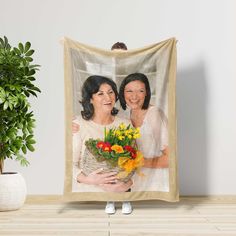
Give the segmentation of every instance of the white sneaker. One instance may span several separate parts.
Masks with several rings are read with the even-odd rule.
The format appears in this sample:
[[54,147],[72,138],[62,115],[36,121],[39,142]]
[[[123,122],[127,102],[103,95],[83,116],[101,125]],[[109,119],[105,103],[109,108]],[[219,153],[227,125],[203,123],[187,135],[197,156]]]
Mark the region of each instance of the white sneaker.
[[115,203],[113,202],[107,202],[105,209],[105,212],[108,214],[114,214],[116,211],[115,207]]
[[125,214],[130,214],[132,211],[132,206],[130,202],[123,202],[122,205],[122,213]]

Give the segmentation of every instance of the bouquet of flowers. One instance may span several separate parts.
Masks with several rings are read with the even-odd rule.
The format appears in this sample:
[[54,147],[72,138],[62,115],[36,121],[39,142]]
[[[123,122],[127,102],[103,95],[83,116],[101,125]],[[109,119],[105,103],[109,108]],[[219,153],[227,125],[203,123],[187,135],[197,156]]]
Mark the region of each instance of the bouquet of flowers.
[[104,132],[104,140],[96,139],[90,139],[85,142],[86,148],[85,152],[85,156],[83,166],[83,171],[86,175],[97,169],[102,168],[105,172],[114,171],[118,171],[118,178],[122,181],[126,182],[135,172],[139,168],[143,165],[143,157],[142,153],[138,149],[135,140],[140,137],[140,132],[139,128],[134,128],[130,125],[126,126],[125,124],[121,123],[117,128],[113,128],[108,130],[105,127]]

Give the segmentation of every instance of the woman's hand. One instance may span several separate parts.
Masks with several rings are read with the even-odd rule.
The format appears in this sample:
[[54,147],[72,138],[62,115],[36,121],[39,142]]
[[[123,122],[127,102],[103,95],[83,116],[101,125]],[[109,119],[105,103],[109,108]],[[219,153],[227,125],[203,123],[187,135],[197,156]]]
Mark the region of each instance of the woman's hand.
[[93,172],[88,175],[87,176],[82,173],[79,174],[77,178],[77,180],[78,182],[87,184],[94,185],[108,184],[115,183],[117,180],[117,176],[116,178],[117,172],[114,172],[102,173],[103,169],[99,169]]
[[144,158],[144,163],[143,167],[150,168],[167,168],[169,167],[168,160],[169,152],[169,148],[167,147],[166,146],[164,150],[162,150],[162,155],[157,157],[149,158]]
[[133,181],[131,180],[127,181],[126,183],[119,181],[117,183],[111,184],[103,184],[99,186],[105,191],[112,192],[125,192],[133,185]]

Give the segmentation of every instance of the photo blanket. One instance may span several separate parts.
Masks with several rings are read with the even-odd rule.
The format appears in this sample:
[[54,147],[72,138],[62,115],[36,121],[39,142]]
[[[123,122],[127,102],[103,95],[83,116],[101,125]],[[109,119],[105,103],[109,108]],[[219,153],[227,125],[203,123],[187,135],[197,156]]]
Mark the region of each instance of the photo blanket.
[[[149,200],[154,199],[174,202],[179,200],[179,194],[177,164],[177,141],[176,112],[176,40],[172,38],[142,48],[127,50],[106,50],[83,44],[68,38],[64,38],[64,66],[65,88],[65,139],[66,143],[64,196],[68,199],[74,201],[124,201]],[[127,150],[127,145],[122,147],[115,145],[113,149],[106,150],[99,149],[98,145],[93,147],[100,154],[94,154],[88,147],[88,139],[104,141],[106,134],[109,130],[114,133],[124,132],[128,135],[133,126],[131,116],[133,108],[122,109],[119,101],[114,105],[119,111],[116,117],[116,125],[105,127],[104,137],[96,137],[96,129],[100,126],[91,120],[84,120],[80,115],[84,108],[81,104],[83,84],[89,76],[97,75],[109,78],[116,83],[118,92],[123,80],[129,75],[136,73],[143,74],[148,78],[151,96],[150,103],[142,123],[138,128],[139,136],[135,141],[136,152],[132,148]],[[133,182],[129,189],[123,192],[104,189],[103,184],[90,184],[78,181],[79,173],[87,176],[101,167],[101,174],[114,170],[125,179],[120,177],[113,184],[129,181]],[[104,152],[105,157],[110,156],[116,158],[111,166],[106,158],[102,161],[97,160]],[[127,120],[127,126],[122,130],[121,120]],[[163,154],[168,163],[160,165]],[[72,130],[73,122],[78,126],[78,131]],[[117,166],[124,171],[117,171]],[[118,152],[117,146],[121,148],[118,156]],[[110,169],[105,171],[107,165]],[[123,136],[117,136],[120,140]]]

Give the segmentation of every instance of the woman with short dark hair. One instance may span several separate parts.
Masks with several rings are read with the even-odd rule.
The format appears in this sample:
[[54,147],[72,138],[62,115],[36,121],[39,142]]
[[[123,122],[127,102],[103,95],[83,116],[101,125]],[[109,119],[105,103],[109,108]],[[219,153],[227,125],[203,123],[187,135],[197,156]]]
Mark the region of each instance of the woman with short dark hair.
[[144,101],[142,107],[140,108],[145,110],[148,109],[151,97],[151,92],[149,83],[148,79],[144,74],[140,73],[133,73],[135,74],[131,74],[126,77],[125,77],[120,86],[119,93],[119,98],[121,106],[124,109],[122,110],[126,110],[127,106],[125,99],[125,98],[124,94],[126,85],[130,83],[131,82],[135,81],[139,81],[143,83],[145,87],[146,93]]
[[149,82],[147,76],[141,73],[133,73],[124,78],[119,89],[119,98],[121,106],[125,111],[128,107],[130,112],[129,116],[132,124],[135,128],[139,127],[141,136],[140,138],[136,140],[139,149],[142,153],[144,157],[144,165],[141,170],[145,176],[144,178],[136,174],[133,178],[134,184],[132,187],[132,191],[154,191],[169,192],[169,181],[168,158],[168,138],[167,119],[163,111],[157,107],[150,104],[151,92]]
[[[97,93],[99,90],[99,89],[102,84],[106,84],[110,85],[114,93],[115,97],[115,103],[118,99],[118,93],[116,84],[111,80],[103,76],[95,75],[91,75],[93,76],[88,77],[86,81],[84,83],[82,89],[82,99],[81,103],[83,107],[83,111],[81,111],[81,113],[82,117],[86,120],[90,120],[93,116],[94,114],[94,107],[91,101],[93,94]],[[111,111],[111,115],[116,115],[118,112],[118,108],[117,110],[114,106]]]

